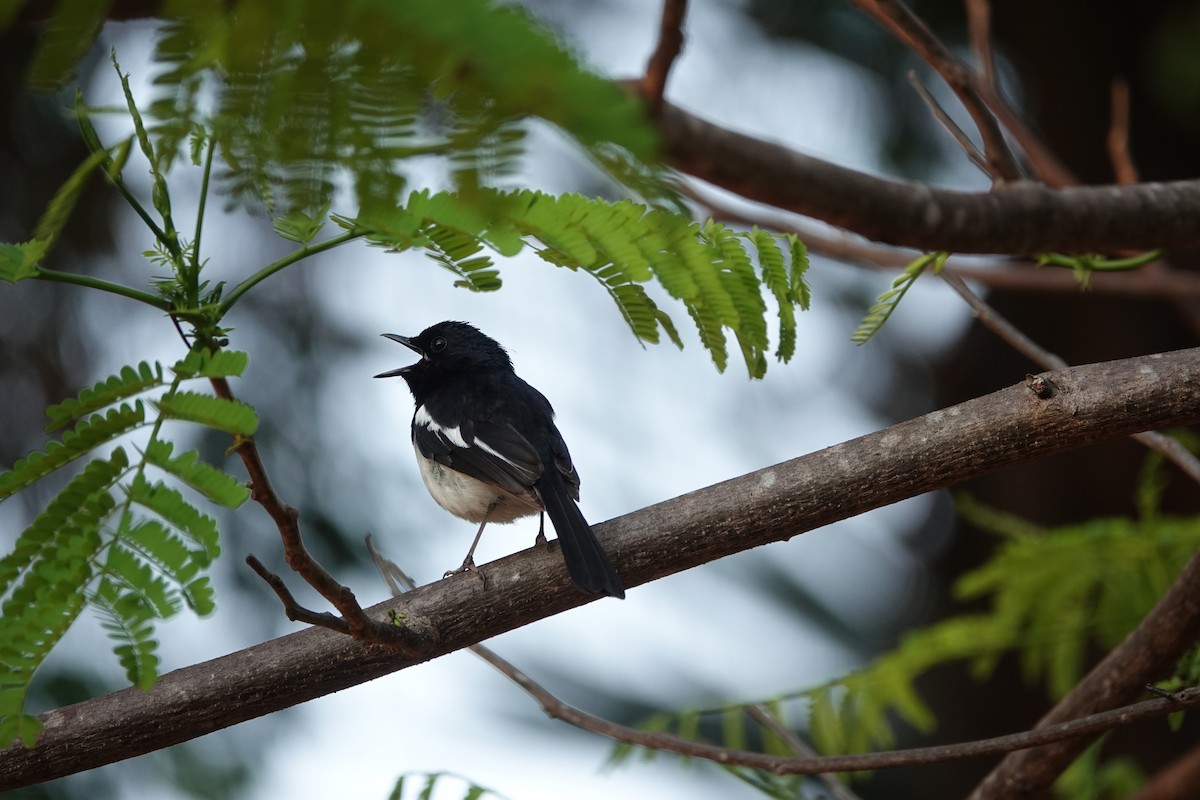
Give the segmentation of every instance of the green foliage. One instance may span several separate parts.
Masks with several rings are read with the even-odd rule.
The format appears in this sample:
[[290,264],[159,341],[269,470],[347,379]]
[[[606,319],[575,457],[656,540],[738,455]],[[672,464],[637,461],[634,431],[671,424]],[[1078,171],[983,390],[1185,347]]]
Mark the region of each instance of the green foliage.
[[195,422],[214,429],[237,435],[248,436],[253,434],[257,426],[257,416],[252,407],[238,401],[190,392],[175,392],[163,396],[154,403],[160,414],[165,417]]
[[[644,177],[653,170],[637,165],[652,155],[656,142],[637,102],[617,85],[588,71],[541,26],[518,7],[481,0],[461,0],[450,15],[437,0],[350,0],[332,5],[324,0],[296,0],[283,6],[269,0],[241,0],[231,5],[197,0],[173,0],[160,11],[164,19],[153,60],[162,68],[146,118],[154,171],[165,173],[200,123],[208,127],[224,163],[221,173],[229,194],[287,212],[316,210],[328,202],[340,173],[349,172],[359,203],[397,203],[409,180],[398,165],[416,156],[443,157],[463,203],[469,206],[472,190],[509,171],[524,152],[524,119],[539,117],[567,134],[614,176],[662,195],[662,182]],[[56,7],[32,73],[38,86],[58,86],[70,78],[73,65],[91,45],[103,16],[103,5],[73,0]]]
[[1067,268],[1071,270],[1081,289],[1088,289],[1091,275],[1095,271],[1107,272],[1135,270],[1161,259],[1162,251],[1154,250],[1123,258],[1111,259],[1099,254],[1092,253],[1076,254],[1044,253],[1036,254],[1036,263],[1040,266],[1051,266]]
[[[466,778],[449,772],[438,772],[426,773],[412,772],[401,775],[397,780],[389,796],[389,800],[430,800],[438,788],[462,784],[462,800],[481,800],[485,798],[495,798],[495,800],[505,800],[504,796],[497,793],[492,790],[478,785]],[[442,797],[453,796],[447,793],[455,789],[443,789],[437,796]],[[409,792],[410,787],[416,788]]]
[[[954,592],[961,601],[986,601],[986,611],[955,616],[903,636],[898,646],[863,669],[818,687],[783,694],[765,703],[779,722],[787,724],[782,710],[789,701],[807,704],[807,731],[818,751],[826,754],[861,752],[893,746],[898,720],[925,734],[933,730],[937,720],[914,689],[916,680],[937,666],[965,661],[976,680],[985,681],[1002,657],[1015,654],[1028,681],[1042,684],[1051,698],[1059,698],[1076,685],[1087,666],[1086,653],[1096,648],[1108,649],[1118,644],[1155,604],[1200,547],[1200,517],[1181,518],[1163,514],[1158,507],[1166,481],[1161,454],[1150,454],[1135,491],[1140,512],[1137,519],[1105,518],[1049,529],[960,497],[957,510],[966,521],[1000,538],[998,549],[987,563],[959,578]],[[741,720],[734,724],[731,715],[744,713],[745,706],[735,705],[652,716],[642,727],[696,739],[703,729],[716,744],[738,749],[750,740]],[[1123,761],[1100,764],[1094,751],[1077,763],[1056,788],[1062,798],[1121,797],[1140,779],[1137,769]],[[1181,660],[1176,677],[1164,685],[1168,690],[1193,685],[1200,668],[1200,647]],[[770,796],[786,796],[777,778],[747,770],[737,775]],[[613,754],[616,760],[628,758],[630,749],[622,748]],[[764,736],[760,750],[770,746]]]
[[[592,276],[610,296],[634,333],[643,341],[681,340],[673,322],[647,290],[652,281],[686,308],[719,370],[727,366],[728,337],[733,336],[752,377],[764,374],[769,346],[766,293],[779,309],[776,357],[786,361],[796,352],[796,306],[808,307],[807,254],[798,240],[761,231],[737,232],[715,223],[696,224],[652,157],[655,144],[636,102],[621,88],[586,71],[521,9],[484,0],[464,0],[448,15],[434,0],[277,3],[245,0],[230,4],[175,0],[164,5],[153,102],[141,109],[113,54],[133,134],[109,146],[102,143],[78,92],[74,112],[90,154],[57,192],[28,241],[0,244],[0,280],[14,283],[29,278],[65,282],[134,299],[165,312],[192,348],[168,373],[159,363],[130,365],[48,410],[47,432],[59,435],[0,474],[0,501],[58,472],[58,490],[0,562],[0,748],[17,738],[31,746],[40,725],[23,710],[35,671],[84,608],[95,608],[133,685],[151,686],[158,672],[154,625],[187,606],[202,615],[213,610],[213,594],[205,572],[219,554],[217,522],[194,504],[194,496],[232,509],[249,496],[239,482],[190,451],[178,452],[166,435],[181,421],[238,438],[252,436],[259,420],[249,405],[184,384],[241,375],[248,365],[245,354],[226,351],[225,316],[239,298],[270,276],[307,257],[359,238],[393,250],[420,248],[471,291],[493,291],[502,285],[494,256],[510,257],[530,246],[545,262]],[[145,288],[44,266],[91,174],[98,171],[119,191],[151,236],[144,254],[154,271]],[[228,198],[271,208],[277,233],[300,246],[230,288],[206,281],[200,243],[211,178]],[[599,200],[492,188],[522,158],[529,117],[546,120],[574,139],[591,158],[646,202]],[[93,40],[104,6],[70,0],[56,6],[33,75],[42,86],[61,80]],[[189,239],[176,223],[170,180],[182,154],[200,169],[198,213]],[[437,193],[409,187],[409,165],[441,158],[453,189]],[[354,217],[329,216],[334,186],[349,176],[360,210]],[[124,178],[136,164],[150,172],[149,197],[137,195]],[[345,232],[316,241],[329,218]]]
[[94,450],[101,445],[143,425],[145,421],[145,409],[140,400],[131,406],[127,404],[111,409],[105,414],[96,414],[86,420],[80,421],[73,430],[65,432],[60,440],[48,442],[43,451],[29,454],[26,458],[18,459],[12,468],[0,474],[0,501],[76,459]]
[[[804,276],[808,261],[802,244],[793,237],[782,237],[756,229],[740,234],[714,222],[699,225],[680,215],[625,200],[616,203],[569,194],[555,197],[534,191],[500,192],[480,189],[477,209],[465,209],[446,193],[413,192],[404,207],[376,207],[354,218],[334,217],[339,226],[374,245],[397,251],[420,247],[458,278],[455,284],[475,291],[492,291],[502,286],[497,268],[485,248],[505,257],[517,254],[529,243],[545,262],[591,275],[608,292],[635,335],[644,341],[657,343],[663,333],[678,345],[682,344],[672,321],[643,288],[644,283],[656,279],[669,295],[685,305],[719,370],[727,366],[727,330],[734,334],[750,375],[758,378],[765,373],[768,338],[764,286],[777,303],[779,318],[777,357],[785,361],[795,353],[796,329],[795,305],[807,306],[809,292]],[[780,247],[781,238],[786,243],[790,268]]]
[[[179,388],[184,381],[241,374],[248,362],[244,353],[194,350],[170,368],[176,377],[167,385],[161,364],[129,366],[47,410],[52,431],[75,422],[76,426],[0,475],[0,496],[7,497],[85,456],[91,459],[64,484],[0,560],[0,735],[0,747],[19,739],[31,747],[41,726],[23,710],[35,671],[85,607],[95,608],[114,643],[114,651],[133,685],[149,688],[158,676],[154,622],[175,615],[185,604],[198,614],[209,614],[215,606],[206,571],[220,553],[216,520],[200,511],[180,490],[146,476],[154,469],[216,504],[234,509],[246,500],[249,492],[234,478],[199,459],[195,450],[175,455],[173,443],[161,437],[163,424],[170,419],[186,419],[214,430],[248,435],[254,429],[255,415],[248,406]],[[100,453],[114,439],[148,427],[150,436],[133,462],[121,444]],[[158,391],[149,404],[161,412],[151,421],[142,400],[124,403],[137,394]]]
[[125,366],[116,374],[90,388],[82,390],[78,396],[50,406],[45,411],[51,421],[45,428],[46,432],[53,432],[85,416],[120,401],[163,384],[162,368],[155,369],[143,361],[137,367]]
[[[57,4],[30,69],[29,79],[32,85],[47,89],[56,88],[69,78],[75,65],[87,52],[97,35],[105,17],[107,4],[94,2],[90,0],[63,0]],[[21,4],[19,0],[10,4],[14,13]]]
[[1121,758],[1102,763],[1100,756],[1107,737],[1103,737],[1091,746],[1054,782],[1054,795],[1061,800],[1121,800],[1133,796],[1144,780],[1144,774],[1133,760]]
[[38,266],[46,254],[48,247],[47,243],[35,239],[22,243],[0,243],[0,279],[12,283],[39,276]]
[[900,276],[893,280],[891,288],[880,295],[876,302],[851,336],[851,340],[860,346],[869,342],[888,320],[907,292],[926,269],[932,268],[935,275],[939,273],[949,255],[946,251],[921,255],[908,265]]

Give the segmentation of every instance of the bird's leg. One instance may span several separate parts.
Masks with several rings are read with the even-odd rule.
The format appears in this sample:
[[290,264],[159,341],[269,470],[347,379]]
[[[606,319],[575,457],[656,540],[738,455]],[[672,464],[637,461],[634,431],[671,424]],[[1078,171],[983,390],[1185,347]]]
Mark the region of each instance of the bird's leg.
[[535,540],[535,547],[540,546],[548,546],[548,542],[544,530],[545,511],[542,511],[539,516],[539,531]]
[[[489,504],[482,521],[466,556],[459,568],[448,571],[444,574],[444,577],[449,577],[453,575],[468,571],[478,571],[473,559],[473,555],[482,535],[484,529],[491,514],[499,503],[500,499],[498,498]],[[482,571],[478,572],[482,577]]]

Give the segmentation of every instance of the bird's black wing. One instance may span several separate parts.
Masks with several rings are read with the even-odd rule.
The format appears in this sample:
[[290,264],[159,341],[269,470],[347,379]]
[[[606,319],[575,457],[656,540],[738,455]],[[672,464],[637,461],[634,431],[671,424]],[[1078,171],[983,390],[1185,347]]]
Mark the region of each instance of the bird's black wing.
[[536,448],[510,424],[489,421],[463,421],[454,426],[442,425],[421,406],[414,416],[412,428],[413,441],[420,454],[456,471],[493,485],[510,494],[529,497],[533,485],[542,474],[543,464]]

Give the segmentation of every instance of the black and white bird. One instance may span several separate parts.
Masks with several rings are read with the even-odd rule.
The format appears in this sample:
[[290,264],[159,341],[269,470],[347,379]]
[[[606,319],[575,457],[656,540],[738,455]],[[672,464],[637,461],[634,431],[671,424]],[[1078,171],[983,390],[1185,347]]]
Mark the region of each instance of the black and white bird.
[[[416,405],[411,427],[412,440],[425,486],[437,504],[457,517],[481,524],[460,571],[474,568],[473,553],[488,522],[504,523],[535,514],[548,514],[557,533],[567,570],[575,586],[588,593],[624,598],[624,584],[577,506],[580,481],[565,443],[554,422],[554,410],[542,394],[516,375],[507,352],[497,342],[465,322],[448,321],[435,324],[412,338],[390,333],[382,335],[411,349],[421,357],[416,363],[374,377],[403,377],[411,390]],[[539,528],[538,541],[544,541],[544,528]]]

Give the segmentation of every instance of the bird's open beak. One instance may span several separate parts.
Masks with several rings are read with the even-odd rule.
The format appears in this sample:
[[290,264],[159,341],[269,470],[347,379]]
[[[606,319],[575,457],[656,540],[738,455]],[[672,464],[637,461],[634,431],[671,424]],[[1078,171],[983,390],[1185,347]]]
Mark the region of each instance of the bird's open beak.
[[[399,343],[407,347],[417,353],[423,358],[425,357],[423,352],[413,342],[411,338],[395,334],[385,333],[383,337]],[[412,365],[407,366],[375,375],[374,378],[384,378],[402,376]]]

